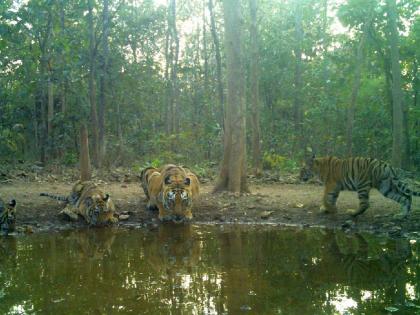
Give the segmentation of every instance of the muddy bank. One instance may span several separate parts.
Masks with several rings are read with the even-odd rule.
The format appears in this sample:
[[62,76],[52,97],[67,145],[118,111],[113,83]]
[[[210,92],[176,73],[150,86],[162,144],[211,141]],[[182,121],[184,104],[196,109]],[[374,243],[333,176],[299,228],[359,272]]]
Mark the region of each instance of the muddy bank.
[[[321,202],[323,187],[315,184],[250,183],[251,194],[240,196],[228,193],[216,194],[210,194],[213,187],[211,181],[202,185],[201,196],[194,206],[194,224],[215,224],[242,223],[309,226],[318,226],[335,229],[343,229],[349,232],[365,231],[397,237],[407,237],[420,239],[420,198],[413,198],[413,210],[408,219],[398,219],[393,216],[399,212],[399,205],[385,198],[376,191],[372,191],[370,209],[356,219],[350,218],[348,211],[356,209],[358,205],[357,195],[352,192],[342,192],[338,200],[338,213],[333,215],[320,213],[319,209]],[[0,186],[1,196],[6,199],[13,198],[18,201],[18,225],[21,229],[35,232],[40,231],[72,229],[85,226],[85,222],[70,222],[57,214],[64,206],[55,200],[39,196],[40,191],[61,194],[67,194],[71,188],[71,182],[47,181],[36,182],[26,181],[11,181]],[[145,196],[137,182],[102,182],[101,186],[106,191],[110,193],[116,205],[118,212],[129,213],[129,219],[120,222],[119,226],[129,228],[152,227],[158,224],[157,213],[145,211]]]

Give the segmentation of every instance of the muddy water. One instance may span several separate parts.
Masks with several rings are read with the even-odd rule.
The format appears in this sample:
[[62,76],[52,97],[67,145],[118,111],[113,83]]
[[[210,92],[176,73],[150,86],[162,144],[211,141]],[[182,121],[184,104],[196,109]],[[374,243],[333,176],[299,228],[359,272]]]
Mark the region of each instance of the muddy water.
[[358,235],[348,236],[340,232],[311,229],[304,230],[239,226],[174,226],[168,225],[149,231],[140,230],[94,229],[53,234],[41,234],[22,237],[0,238],[0,314],[242,314],[388,314],[420,314],[420,277],[419,244],[405,240],[380,239],[371,235]]

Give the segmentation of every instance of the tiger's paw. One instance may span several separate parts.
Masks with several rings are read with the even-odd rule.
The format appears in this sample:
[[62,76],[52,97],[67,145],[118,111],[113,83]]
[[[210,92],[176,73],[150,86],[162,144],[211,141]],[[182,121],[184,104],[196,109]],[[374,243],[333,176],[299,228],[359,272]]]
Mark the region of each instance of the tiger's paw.
[[70,209],[67,207],[61,211],[60,210],[59,215],[63,215],[69,219],[69,220],[74,221],[78,221],[78,215]]

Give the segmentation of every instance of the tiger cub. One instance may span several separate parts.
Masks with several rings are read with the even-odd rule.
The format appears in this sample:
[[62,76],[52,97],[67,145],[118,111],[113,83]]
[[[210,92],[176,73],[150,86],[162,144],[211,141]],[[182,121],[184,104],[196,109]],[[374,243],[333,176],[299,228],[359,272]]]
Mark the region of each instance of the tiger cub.
[[6,203],[0,198],[0,233],[2,234],[6,234],[15,230],[16,218],[16,202],[13,198],[10,202]]
[[67,206],[60,212],[77,221],[78,215],[82,216],[89,225],[98,225],[106,223],[114,223],[118,221],[118,219],[114,217],[115,210],[115,206],[109,195],[104,193],[98,188],[96,184],[90,181],[77,181],[73,187],[71,194],[67,197],[54,195],[43,193],[40,195],[49,197],[67,202]]
[[336,212],[336,202],[340,191],[344,190],[357,191],[359,200],[359,208],[352,215],[357,216],[365,212],[369,206],[369,193],[372,188],[376,188],[384,196],[401,204],[402,208],[402,216],[407,216],[411,210],[412,196],[420,196],[420,192],[413,191],[407,187],[407,184],[402,182],[398,177],[395,169],[385,162],[374,159],[358,157],[354,158],[342,159],[334,157],[326,157],[316,158],[314,155],[306,161],[306,165],[301,169],[300,176],[301,180],[305,181],[317,174],[325,185],[325,189],[323,198],[323,202],[326,212]]
[[147,209],[153,209],[157,208],[159,211],[159,219],[162,221],[171,221],[178,223],[188,221],[192,219],[192,203],[199,193],[199,182],[195,174],[190,171],[186,171],[183,167],[170,164],[164,166],[159,170],[161,172],[155,171],[149,175],[147,188],[148,190],[149,199]]

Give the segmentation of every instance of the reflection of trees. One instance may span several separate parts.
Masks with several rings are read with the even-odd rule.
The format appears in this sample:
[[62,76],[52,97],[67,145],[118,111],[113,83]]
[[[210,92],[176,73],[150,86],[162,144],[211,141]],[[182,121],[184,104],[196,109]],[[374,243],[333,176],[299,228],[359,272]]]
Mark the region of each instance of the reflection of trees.
[[158,229],[150,231],[133,231],[106,229],[91,229],[52,235],[42,234],[19,238],[5,243],[0,238],[0,251],[8,257],[0,256],[0,283],[5,285],[0,288],[0,314],[7,313],[11,306],[23,304],[40,313],[86,313],[87,308],[92,313],[105,313],[166,314],[238,313],[250,306],[252,314],[273,314],[281,310],[283,314],[325,314],[337,312],[336,299],[341,295],[353,300],[358,306],[357,313],[373,314],[383,310],[384,305],[392,305],[407,298],[406,284],[412,285],[415,295],[419,292],[419,275],[418,252],[412,252],[407,241],[401,240],[380,243],[377,238],[367,235],[348,235],[341,233],[316,229],[304,230],[252,229],[248,231],[238,227],[224,227],[222,232],[208,233],[218,228],[184,225],[161,225]]

